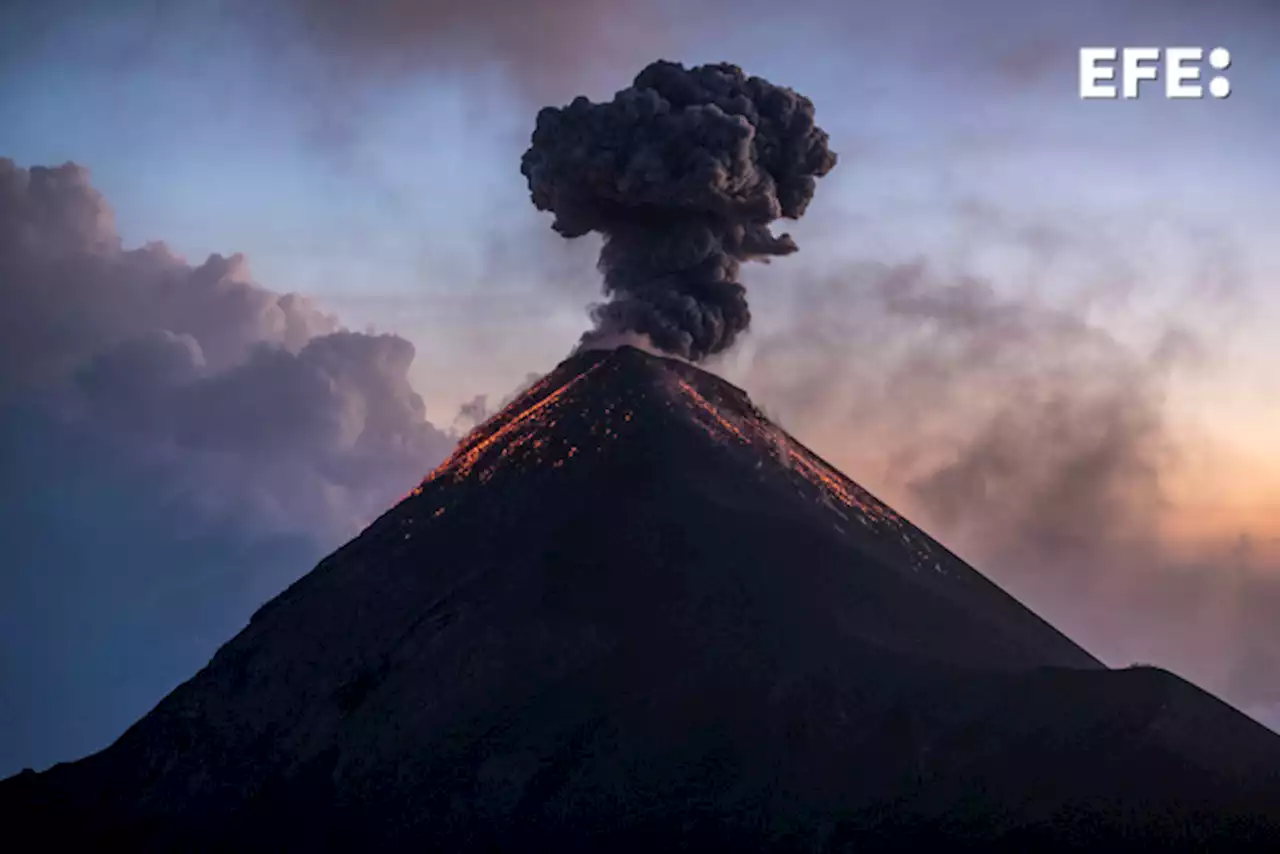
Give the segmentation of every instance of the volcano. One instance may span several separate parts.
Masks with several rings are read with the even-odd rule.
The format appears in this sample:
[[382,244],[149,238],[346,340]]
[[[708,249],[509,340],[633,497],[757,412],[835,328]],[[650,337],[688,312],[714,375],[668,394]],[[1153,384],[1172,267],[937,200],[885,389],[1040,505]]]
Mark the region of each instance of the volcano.
[[1280,737],[1178,677],[1157,668],[1110,669],[765,418],[740,389],[691,365],[625,348],[575,354],[475,431],[409,496],[260,610],[207,664],[100,754],[0,783],[0,811],[10,835],[106,850],[630,851],[685,850],[1099,850],[1142,846],[1273,850],[1280,838]]

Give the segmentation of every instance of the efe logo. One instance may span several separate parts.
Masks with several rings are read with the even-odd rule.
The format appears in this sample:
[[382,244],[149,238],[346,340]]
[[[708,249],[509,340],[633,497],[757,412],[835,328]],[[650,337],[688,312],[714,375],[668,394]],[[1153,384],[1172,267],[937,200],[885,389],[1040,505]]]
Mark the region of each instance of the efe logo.
[[[1101,82],[1117,79],[1117,71],[1123,71],[1119,78],[1124,99],[1138,98],[1140,82],[1163,79],[1165,83],[1165,97],[1171,99],[1200,99],[1204,97],[1204,87],[1199,84],[1202,70],[1199,64],[1207,53],[1202,47],[1172,47],[1164,49],[1149,47],[1086,47],[1080,49],[1080,99],[1113,99],[1117,97],[1117,86]],[[1218,47],[1208,51],[1208,64],[1213,70],[1224,71],[1231,65],[1230,53],[1226,48]],[[1208,81],[1208,92],[1213,98],[1224,99],[1231,94],[1231,85],[1227,76],[1217,75]],[[1121,61],[1119,68],[1101,63],[1114,63],[1119,55]]]

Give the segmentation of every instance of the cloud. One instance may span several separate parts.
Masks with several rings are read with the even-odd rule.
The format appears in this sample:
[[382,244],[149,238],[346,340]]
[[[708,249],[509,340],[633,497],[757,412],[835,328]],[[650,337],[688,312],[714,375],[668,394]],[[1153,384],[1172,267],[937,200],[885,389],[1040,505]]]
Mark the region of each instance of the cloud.
[[406,379],[415,348],[401,337],[348,332],[298,294],[275,294],[254,283],[242,256],[212,256],[199,266],[191,266],[157,243],[137,250],[122,249],[109,209],[80,166],[21,169],[9,161],[0,161],[0,349],[0,394],[55,396],[63,413],[121,438],[137,456],[181,460],[211,504],[222,503],[258,526],[300,525],[307,531],[363,521],[447,451],[453,438],[426,421],[423,401]]
[[257,344],[275,344],[294,352],[314,336],[336,330],[336,321],[296,294],[275,294],[252,283],[244,257],[214,255],[194,268],[159,243],[123,250],[110,208],[91,185],[87,170],[74,164],[26,170],[0,158],[0,296],[6,309],[0,320],[0,394],[64,383],[88,358],[131,338],[161,329],[193,337],[207,370],[217,372],[242,361]]
[[7,556],[2,598],[27,607],[6,610],[0,629],[5,647],[22,655],[0,657],[0,676],[11,691],[1,708],[0,773],[101,747],[210,654],[259,604],[396,501],[449,451],[457,437],[427,421],[423,402],[407,379],[415,347],[398,336],[350,332],[299,295],[274,293],[255,283],[242,256],[214,256],[194,267],[156,243],[136,250],[122,247],[110,210],[80,166],[24,169],[0,159],[0,455],[6,475],[0,487],[0,545]]

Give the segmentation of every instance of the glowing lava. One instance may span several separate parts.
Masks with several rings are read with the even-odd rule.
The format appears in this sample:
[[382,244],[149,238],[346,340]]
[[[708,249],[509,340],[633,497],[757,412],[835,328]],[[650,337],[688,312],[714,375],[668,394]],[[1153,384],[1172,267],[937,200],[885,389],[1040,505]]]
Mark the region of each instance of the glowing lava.
[[[752,469],[762,478],[788,484],[805,498],[819,503],[839,517],[832,525],[841,535],[850,536],[848,522],[856,523],[872,534],[892,534],[874,541],[897,544],[895,559],[916,571],[926,567],[945,574],[943,563],[953,560],[947,552],[881,502],[770,422],[750,401],[744,392],[716,377],[680,363],[645,356],[647,370],[633,376],[627,360],[603,354],[582,369],[572,373],[569,362],[534,384],[500,413],[474,429],[409,497],[420,495],[432,484],[488,483],[501,468],[561,467],[635,432],[639,419],[674,419],[702,430],[724,453],[749,453],[758,459]],[[452,502],[447,491],[438,493],[438,500]]]
[[[588,368],[527,407],[512,414],[507,410],[475,429],[443,463],[430,473],[422,486],[447,477],[454,482],[462,481],[475,472],[481,481],[488,480],[500,461],[513,458],[527,446],[534,454],[548,445],[544,435],[556,424],[557,405],[575,386],[599,367],[598,363]],[[521,399],[526,400],[545,389],[551,374],[529,389]],[[497,457],[477,471],[477,467],[489,451],[497,451]],[[504,418],[505,422],[494,430],[493,423]],[[577,449],[569,448],[570,457]]]

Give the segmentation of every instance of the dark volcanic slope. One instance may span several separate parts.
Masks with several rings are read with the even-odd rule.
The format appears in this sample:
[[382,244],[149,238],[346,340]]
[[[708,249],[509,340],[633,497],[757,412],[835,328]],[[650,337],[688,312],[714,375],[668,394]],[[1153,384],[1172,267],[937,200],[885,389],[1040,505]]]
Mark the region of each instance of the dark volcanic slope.
[[1018,850],[1178,843],[1232,846],[1274,843],[1280,793],[1280,738],[1180,679],[1157,669],[1111,671],[762,417],[740,390],[695,368],[626,348],[572,357],[476,432],[410,496],[260,611],[211,663],[99,755],[0,783],[0,818],[41,838],[168,850],[481,850],[850,849],[1004,843]]

